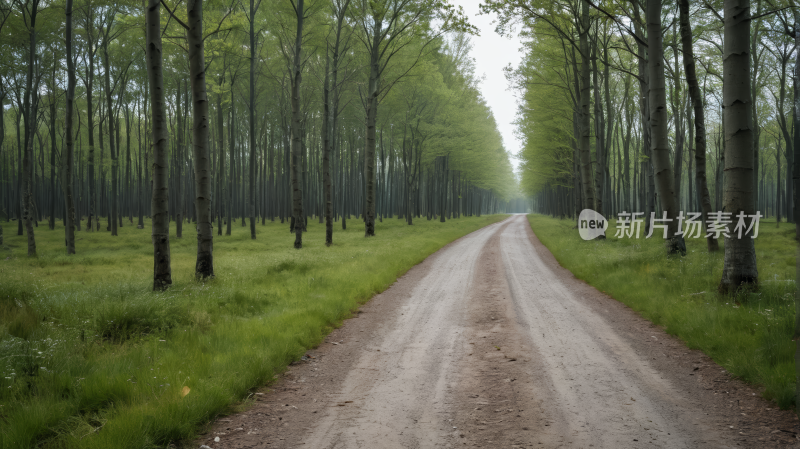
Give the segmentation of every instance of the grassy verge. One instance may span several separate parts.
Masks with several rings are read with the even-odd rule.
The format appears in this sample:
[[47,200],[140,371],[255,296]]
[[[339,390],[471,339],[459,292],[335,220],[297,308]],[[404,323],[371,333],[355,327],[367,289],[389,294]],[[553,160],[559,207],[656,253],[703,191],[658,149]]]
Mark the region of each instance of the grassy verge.
[[606,240],[585,242],[579,236],[573,222],[540,215],[529,215],[529,221],[538,238],[554,255],[560,264],[571,271],[574,275],[617,299],[686,342],[689,347],[702,350],[731,373],[748,382],[762,386],[764,396],[778,403],[781,408],[793,407],[795,387],[794,356],[795,344],[792,339],[795,315],[794,297],[795,255],[794,227],[782,222],[778,229],[774,220],[761,222],[759,235],[755,242],[761,286],[758,292],[731,297],[718,295],[717,288],[723,267],[723,251],[713,254],[707,253],[704,239],[687,239],[687,257],[666,257],[662,239],[614,239],[615,220],[611,221]]
[[125,224],[117,238],[106,232],[77,232],[77,256],[66,257],[63,247],[63,226],[51,231],[40,225],[36,230],[39,258],[27,258],[25,238],[16,235],[16,223],[3,223],[6,246],[0,247],[0,448],[56,447],[63,448],[158,448],[193,436],[198,428],[245,397],[250,389],[267,383],[307,349],[318,344],[327,333],[360,304],[392,284],[397,277],[452,240],[505,217],[497,215],[438,222],[417,220],[411,228],[395,218],[376,225],[376,238],[364,239],[362,222],[352,219],[349,231],[336,230],[332,248],[324,247],[324,225],[310,222],[302,251],[293,250],[287,224],[258,225],[258,240],[249,239],[249,227],[234,226],[232,236],[215,237],[215,280],[200,284],[193,280],[196,243],[192,225],[185,225],[185,238],[172,240],[173,287],[166,293],[151,293],[153,259],[148,222],[144,231]]

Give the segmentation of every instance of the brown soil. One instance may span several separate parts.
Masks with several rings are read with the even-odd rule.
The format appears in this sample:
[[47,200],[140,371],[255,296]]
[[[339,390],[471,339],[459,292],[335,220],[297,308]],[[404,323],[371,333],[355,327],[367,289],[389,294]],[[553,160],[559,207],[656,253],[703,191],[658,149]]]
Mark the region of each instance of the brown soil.
[[733,378],[701,352],[693,350],[612,298],[585,284],[561,267],[534,235],[524,216],[517,216],[458,239],[412,269],[385,292],[375,297],[304,360],[293,365],[273,386],[253,394],[242,413],[218,419],[198,442],[215,449],[308,447],[315,448],[596,447],[619,448],[650,447],[796,447],[799,420],[792,412],[779,410],[758,395],[758,390]]

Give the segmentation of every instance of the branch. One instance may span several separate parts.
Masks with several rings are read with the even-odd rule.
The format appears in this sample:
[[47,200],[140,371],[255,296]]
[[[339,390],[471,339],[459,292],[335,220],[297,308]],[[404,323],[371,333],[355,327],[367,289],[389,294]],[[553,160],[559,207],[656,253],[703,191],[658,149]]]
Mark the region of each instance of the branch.
[[190,29],[189,26],[179,19],[169,7],[164,0],[160,0],[161,3],[169,13],[171,17],[179,23],[184,29],[188,31]]

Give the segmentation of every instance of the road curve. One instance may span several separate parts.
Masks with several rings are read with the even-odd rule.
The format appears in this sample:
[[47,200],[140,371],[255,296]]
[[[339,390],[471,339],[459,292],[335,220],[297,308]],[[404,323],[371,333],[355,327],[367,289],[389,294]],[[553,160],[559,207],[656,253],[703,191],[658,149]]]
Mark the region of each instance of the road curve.
[[[586,447],[609,448],[650,447],[675,448],[757,446],[756,439],[746,440],[734,419],[742,415],[708,384],[720,376],[720,368],[701,355],[691,351],[620,304],[578,280],[560,266],[534,236],[525,216],[514,216],[455,241],[427,259],[362,308],[365,312],[332,333],[325,344],[308,354],[314,358],[294,366],[270,392],[258,396],[254,408],[219,421],[200,442],[215,448],[275,447],[348,448],[541,447]],[[752,395],[745,385],[736,384],[735,391],[749,403],[736,402],[739,409],[764,407],[765,401]]]

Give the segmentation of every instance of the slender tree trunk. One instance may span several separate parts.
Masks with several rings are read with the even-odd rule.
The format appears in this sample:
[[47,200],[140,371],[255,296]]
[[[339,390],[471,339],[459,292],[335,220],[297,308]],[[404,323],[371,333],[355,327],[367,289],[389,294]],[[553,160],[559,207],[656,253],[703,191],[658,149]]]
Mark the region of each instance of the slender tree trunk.
[[[218,130],[217,134],[218,144],[218,164],[216,173],[217,179],[217,193],[216,198],[218,206],[218,222],[217,220],[218,235],[222,235],[223,220],[222,218],[224,214],[222,197],[223,192],[225,168],[224,141],[224,116],[222,106],[222,93],[217,93],[217,126]],[[224,84],[224,78],[220,78],[219,86]]]
[[302,80],[301,67],[301,57],[304,17],[304,0],[297,0],[296,9],[297,26],[294,47],[294,58],[292,70],[291,97],[292,121],[291,125],[292,143],[291,147],[292,155],[291,159],[292,171],[292,191],[294,228],[295,236],[294,248],[298,249],[302,248],[302,233],[304,228],[303,197],[303,185],[301,176],[302,152],[302,119],[300,99],[300,85]]
[[56,110],[55,87],[55,73],[53,73],[53,82],[50,91],[50,101],[49,105],[50,109],[50,129],[49,131],[51,143],[50,160],[50,186],[49,214],[48,224],[50,230],[55,230],[56,192],[56,158],[55,156],[57,148],[56,139]]
[[604,118],[601,95],[600,94],[600,83],[598,79],[598,75],[599,71],[597,67],[598,49],[598,38],[595,36],[591,50],[592,54],[591,61],[592,67],[591,72],[594,97],[593,107],[594,111],[595,149],[595,204],[594,209],[597,213],[602,215],[605,213],[604,206],[604,162],[606,149],[604,131]]
[[332,244],[333,225],[332,208],[332,193],[331,170],[330,155],[331,151],[330,144],[329,120],[330,110],[329,106],[330,96],[330,84],[329,59],[326,53],[326,58],[325,73],[323,89],[323,102],[322,135],[323,167],[324,216],[325,217],[326,233],[325,242],[328,247]]
[[255,21],[255,0],[250,0],[249,40],[250,48],[250,74],[249,81],[250,85],[249,100],[249,132],[250,154],[249,181],[250,185],[249,194],[249,205],[250,227],[251,239],[256,239],[256,230],[255,223],[256,209],[255,205],[256,185],[255,173],[256,161],[255,111],[255,106],[256,42],[254,25]]
[[195,191],[195,208],[197,232],[197,256],[195,274],[196,279],[204,279],[214,277],[213,258],[212,175],[209,145],[209,111],[206,87],[203,27],[203,9],[202,0],[187,0],[188,31],[187,40],[189,51],[189,64],[192,95],[192,137]]
[[231,89],[231,112],[229,126],[230,135],[229,156],[229,181],[228,179],[229,190],[228,195],[229,199],[227,207],[227,212],[226,235],[231,235],[232,228],[233,212],[235,205],[235,198],[234,194],[235,190],[235,186],[234,182],[235,178],[235,162],[234,158],[235,150],[235,108],[233,90],[233,80],[232,78]]
[[[651,147],[651,158],[658,189],[659,201],[669,220],[667,233],[669,253],[685,252],[685,243],[683,237],[676,234],[678,230],[678,223],[676,219],[680,209],[674,190],[672,170],[670,165],[668,125],[662,39],[661,26],[661,0],[648,0],[646,10],[648,54],[650,127],[652,134]],[[656,212],[657,218],[661,218],[661,214]]]
[[153,165],[152,228],[152,239],[154,247],[154,280],[153,289],[157,291],[166,289],[172,284],[171,273],[169,236],[169,215],[168,206],[169,202],[168,181],[169,172],[168,161],[168,133],[162,69],[162,56],[160,6],[159,0],[149,0],[145,11],[146,27],[146,49],[148,80],[152,113]]
[[[95,164],[94,151],[94,111],[93,96],[94,64],[95,50],[91,48],[88,52],[88,66],[86,76],[87,125],[88,129],[88,160],[87,168],[88,170],[87,183],[88,204],[87,231],[94,231],[95,227],[93,220],[97,221],[96,212]],[[93,29],[94,19],[94,15],[91,6],[88,6],[87,19],[87,28],[86,33],[93,48],[96,44],[93,40],[94,33]]]
[[[737,223],[737,214],[751,215],[755,213],[753,166],[753,120],[751,104],[752,98],[750,78],[750,0],[724,0],[724,47],[723,70],[725,77],[723,88],[723,118],[725,130],[725,168],[723,210],[731,213],[733,222]],[[749,235],[738,238],[731,228],[729,237],[725,238],[723,275],[718,289],[724,293],[733,293],[746,286],[754,286],[758,284],[758,273],[753,239]]]
[[[110,154],[112,162],[111,173],[111,196],[109,216],[110,220],[111,236],[118,236],[118,222],[117,218],[118,210],[118,173],[119,169],[118,150],[116,143],[114,129],[115,121],[113,115],[113,94],[110,82],[110,68],[108,50],[108,44],[110,29],[106,30],[106,36],[103,41],[103,57],[102,61],[104,70],[104,75],[105,89],[107,104],[107,117],[109,134]],[[110,28],[110,20],[108,27]]]
[[365,237],[375,236],[376,191],[375,187],[376,157],[376,128],[380,75],[380,43],[382,36],[382,21],[374,21],[372,33],[372,43],[370,49],[370,60],[366,102],[366,123],[364,163],[365,199]]
[[36,88],[34,92],[34,71],[36,55],[36,36],[35,27],[39,4],[39,0],[33,0],[30,12],[29,31],[28,66],[24,98],[25,142],[22,164],[23,181],[22,200],[22,209],[28,245],[28,256],[35,257],[37,253],[33,225],[33,220],[35,220],[33,174],[33,138],[36,131],[38,101],[37,97],[32,98],[38,90],[38,82]]
[[581,170],[583,181],[584,203],[584,209],[591,209],[595,207],[595,189],[592,182],[591,163],[590,122],[591,118],[589,105],[591,84],[590,71],[590,59],[589,38],[588,34],[590,29],[589,16],[589,5],[587,0],[581,0],[582,7],[579,45],[581,57],[580,78],[580,111],[578,116],[579,120],[580,138]]
[[65,229],[65,243],[67,250],[67,254],[75,254],[75,222],[76,214],[73,193],[74,144],[73,137],[74,99],[75,94],[76,76],[73,55],[73,0],[66,0],[66,42],[67,79],[64,150],[61,158],[62,166],[62,187],[64,194],[66,212]]
[[176,122],[175,132],[176,130],[175,161],[174,174],[176,179],[174,184],[175,192],[174,201],[176,229],[176,238],[182,238],[183,212],[183,197],[182,193],[183,187],[183,156],[185,143],[184,136],[185,131],[184,126],[185,117],[183,116],[182,91],[181,82],[179,78],[176,88],[175,120]]
[[[695,163],[696,167],[695,178],[696,189],[702,211],[704,228],[712,210],[706,174],[706,162],[707,142],[705,124],[703,99],[696,76],[696,67],[692,44],[692,31],[689,16],[689,0],[678,0],[680,27],[683,55],[684,67],[690,98],[694,113],[695,145]],[[706,238],[708,252],[715,252],[719,250],[718,241],[713,236]]]

